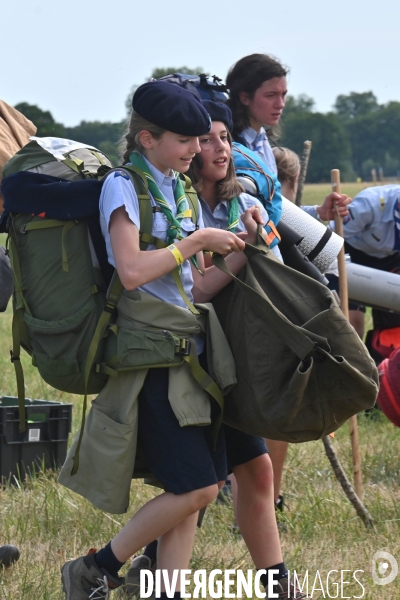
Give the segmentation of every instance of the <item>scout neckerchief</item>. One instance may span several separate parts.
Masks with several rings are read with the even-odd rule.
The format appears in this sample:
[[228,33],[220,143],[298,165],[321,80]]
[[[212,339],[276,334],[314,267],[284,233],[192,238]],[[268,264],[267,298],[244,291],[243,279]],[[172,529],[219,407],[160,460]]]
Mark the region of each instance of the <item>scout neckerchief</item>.
[[232,231],[234,234],[236,230],[239,223],[239,207],[238,196],[234,196],[227,204],[228,208],[228,224],[227,231]]
[[400,197],[396,202],[394,206],[394,211],[395,233],[395,240],[394,249],[398,251],[400,251]]
[[[174,190],[174,196],[177,212],[176,217],[173,213],[168,203],[165,199],[154,178],[150,171],[148,166],[142,155],[137,152],[133,152],[129,158],[130,163],[140,169],[147,180],[148,184],[148,188],[154,200],[166,218],[169,226],[167,232],[167,244],[172,244],[177,240],[183,239],[181,223],[185,217],[191,217],[191,210],[187,208],[187,202],[185,193],[180,179],[176,178],[176,184]],[[190,259],[194,266],[198,269],[196,257],[192,256]]]

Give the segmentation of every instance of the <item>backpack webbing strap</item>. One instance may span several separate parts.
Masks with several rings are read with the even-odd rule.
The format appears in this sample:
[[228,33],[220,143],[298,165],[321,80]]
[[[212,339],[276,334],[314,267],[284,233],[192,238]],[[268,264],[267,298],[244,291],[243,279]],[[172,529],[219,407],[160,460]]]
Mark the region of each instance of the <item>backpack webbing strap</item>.
[[97,324],[96,329],[89,347],[85,365],[85,392],[82,413],[80,432],[78,441],[73,461],[73,465],[71,475],[74,475],[78,471],[79,465],[79,453],[83,435],[87,408],[87,394],[86,390],[91,370],[101,341],[104,336],[111,317],[122,294],[124,289],[118,275],[115,269],[107,294],[107,301],[104,309]]
[[[246,167],[243,173],[245,175],[247,170],[253,170],[262,174],[263,174],[266,179],[268,186],[270,196],[268,201],[271,201],[275,192],[275,186],[273,178],[265,171],[259,163],[258,163],[251,157],[240,149],[236,143],[233,144],[233,149],[243,156],[243,157],[253,165],[253,167]],[[241,173],[241,169],[244,169],[244,167],[239,167],[235,169],[237,173]]]
[[182,173],[181,172],[180,178],[184,184],[184,190],[189,207],[192,212],[192,221],[198,230],[199,208],[199,200],[197,194],[192,185],[191,179]]
[[271,231],[270,234],[266,232],[265,241],[267,245],[271,245],[271,244],[276,237],[280,242],[281,238],[281,237],[272,220],[269,220],[267,224],[266,225],[270,227]]
[[219,408],[219,414],[213,426],[213,435],[215,444],[216,444],[218,431],[222,423],[224,407],[224,397],[221,390],[217,384],[205,370],[201,366],[196,355],[193,347],[192,347],[189,355],[183,355],[183,359],[188,363],[191,373],[201,388],[207,392],[216,402]]
[[91,154],[99,161],[101,165],[105,165],[105,162],[103,158],[99,152],[92,150],[90,150]]
[[10,258],[13,274],[14,284],[15,306],[12,322],[12,333],[13,347],[10,352],[11,360],[14,366],[17,385],[17,391],[19,407],[19,430],[21,433],[26,431],[25,389],[24,376],[20,358],[21,342],[20,327],[24,328],[27,336],[26,327],[23,318],[24,311],[31,315],[31,312],[24,298],[20,265],[18,257],[17,248],[12,235],[9,235],[10,249]]
[[76,159],[64,158],[65,159],[61,161],[74,171],[79,174],[83,176],[84,164],[82,160],[75,158]]
[[20,233],[24,234],[28,231],[30,231],[58,227],[63,227],[62,234],[62,241],[61,245],[62,255],[62,270],[67,273],[69,269],[67,253],[65,247],[65,241],[66,235],[71,228],[78,224],[78,221],[64,221],[53,219],[48,219],[41,221],[33,221],[29,223],[24,224],[21,228]]
[[123,170],[127,172],[134,187],[138,198],[139,203],[140,223],[141,227],[140,238],[140,250],[146,250],[149,242],[142,241],[142,233],[144,232],[151,236],[153,221],[153,213],[148,190],[148,183],[147,179],[140,169],[132,165],[124,165],[123,167],[119,167],[111,170],[107,173],[107,177],[112,172]]

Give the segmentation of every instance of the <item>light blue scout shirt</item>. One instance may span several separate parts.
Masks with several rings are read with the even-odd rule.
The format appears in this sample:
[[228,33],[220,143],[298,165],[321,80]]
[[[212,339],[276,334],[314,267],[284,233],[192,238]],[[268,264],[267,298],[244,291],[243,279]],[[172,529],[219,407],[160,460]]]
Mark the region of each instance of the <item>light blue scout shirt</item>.
[[258,132],[251,127],[249,127],[244,130],[240,134],[246,142],[246,145],[252,150],[257,153],[275,175],[277,175],[277,168],[276,161],[269,142],[265,129],[262,127]]
[[[123,205],[129,217],[140,231],[140,218],[138,198],[133,185],[128,175],[122,171],[112,173],[105,179],[100,198],[100,222],[102,233],[105,238],[108,260],[115,268],[115,263],[112,251],[109,229],[110,219],[112,212]],[[162,300],[187,309],[187,307],[178,290],[171,273],[167,274],[138,288]],[[176,184],[176,180],[172,170],[170,175],[166,176],[145,159],[151,173],[164,197],[169,204],[174,215],[176,215],[176,206],[174,196],[174,188]],[[167,238],[168,221],[162,212],[154,212],[152,234],[166,242]],[[190,260],[184,260],[181,271],[181,278],[184,289],[189,299],[193,302],[192,290],[193,280]],[[185,238],[189,233],[195,230],[195,226],[189,217],[182,219],[182,234]],[[204,227],[200,208],[198,224],[199,229]],[[149,193],[152,206],[156,206],[156,202]],[[149,244],[148,251],[156,248]]]
[[353,247],[369,255],[379,258],[383,258],[395,253],[395,230],[394,211],[397,206],[397,202],[400,197],[400,185],[387,185],[367,188],[359,193],[348,207],[349,215],[343,221],[344,238]]
[[[228,200],[222,200],[215,208],[213,212],[205,200],[200,197],[204,226],[226,230],[228,226]],[[249,208],[253,206],[258,206],[265,224],[269,221],[268,213],[260,201],[255,197],[247,193],[243,193],[238,196],[239,208],[239,216]],[[239,217],[239,222],[237,227],[235,233],[243,232],[247,231],[243,222]],[[281,254],[277,245],[271,251],[283,262]]]

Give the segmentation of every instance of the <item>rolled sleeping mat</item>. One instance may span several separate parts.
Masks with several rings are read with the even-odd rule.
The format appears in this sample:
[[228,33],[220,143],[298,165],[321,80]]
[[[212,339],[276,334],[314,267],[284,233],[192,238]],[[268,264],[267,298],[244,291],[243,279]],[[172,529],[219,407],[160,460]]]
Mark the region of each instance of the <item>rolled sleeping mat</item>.
[[276,228],[281,237],[281,241],[279,247],[284,263],[288,266],[316,280],[325,285],[327,285],[328,281],[315,265],[300,251],[298,247],[303,238],[286,223],[281,220]]
[[364,305],[397,312],[400,313],[400,275],[367,267],[350,262],[346,262],[346,267],[349,299]]
[[282,196],[282,215],[281,220],[297,232],[303,238],[297,246],[300,250],[323,274],[336,258],[340,251],[343,245],[343,239],[316,219],[311,216],[286,198]]

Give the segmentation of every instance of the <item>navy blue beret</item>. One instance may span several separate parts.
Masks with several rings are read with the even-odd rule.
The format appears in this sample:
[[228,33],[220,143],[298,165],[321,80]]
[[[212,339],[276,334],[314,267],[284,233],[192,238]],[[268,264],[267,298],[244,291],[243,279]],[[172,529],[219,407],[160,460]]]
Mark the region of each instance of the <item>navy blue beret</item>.
[[232,133],[233,129],[233,122],[232,113],[230,109],[226,104],[209,100],[203,100],[203,105],[209,114],[212,121],[219,121],[225,124],[229,131]]
[[211,122],[209,114],[199,98],[189,91],[176,85],[162,81],[153,81],[141,85],[135,92],[132,101],[132,108],[142,117],[152,123],[168,131],[185,136],[199,136],[209,132],[211,127]]

